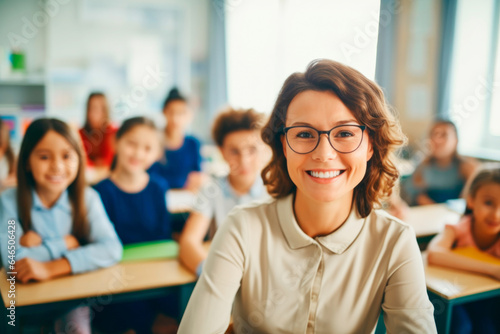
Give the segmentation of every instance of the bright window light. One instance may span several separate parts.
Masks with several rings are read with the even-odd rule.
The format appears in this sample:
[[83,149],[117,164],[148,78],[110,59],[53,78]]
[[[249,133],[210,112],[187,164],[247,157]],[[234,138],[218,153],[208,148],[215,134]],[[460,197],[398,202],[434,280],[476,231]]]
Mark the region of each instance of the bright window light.
[[307,64],[316,58],[326,58],[338,61],[355,68],[371,79],[375,78],[375,72],[380,2],[373,0],[336,1],[322,0],[301,1],[297,0],[253,0],[251,1],[226,1],[226,29],[228,84],[228,100],[231,105],[237,107],[254,108],[259,111],[270,112],[284,80],[292,73],[305,71]]

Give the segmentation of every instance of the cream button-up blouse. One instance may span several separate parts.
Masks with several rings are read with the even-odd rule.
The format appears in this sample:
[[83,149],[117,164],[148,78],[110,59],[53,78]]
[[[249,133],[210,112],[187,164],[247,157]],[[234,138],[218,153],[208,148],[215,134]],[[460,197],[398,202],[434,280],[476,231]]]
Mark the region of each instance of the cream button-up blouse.
[[229,324],[231,309],[235,333],[366,333],[374,332],[380,312],[384,311],[384,320],[388,333],[436,333],[432,305],[427,297],[423,265],[414,232],[409,226],[381,211],[374,210],[365,218],[360,218],[354,209],[341,227],[329,235],[311,238],[301,230],[293,214],[293,194],[284,198],[234,209],[214,238],[203,272],[193,292],[180,326],[179,333],[224,333]]

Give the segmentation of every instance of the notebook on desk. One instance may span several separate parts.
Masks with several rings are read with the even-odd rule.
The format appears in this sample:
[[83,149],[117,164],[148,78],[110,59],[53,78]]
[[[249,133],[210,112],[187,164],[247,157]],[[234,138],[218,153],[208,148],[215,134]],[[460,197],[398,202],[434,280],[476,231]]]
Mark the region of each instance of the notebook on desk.
[[123,248],[123,254],[121,262],[159,259],[178,258],[178,250],[179,248],[177,242],[170,240],[160,240],[162,241],[157,241],[138,243],[126,245]]
[[500,259],[495,257],[495,256],[489,254],[481,251],[473,247],[460,247],[453,249],[453,252],[460,255],[469,257],[482,261],[498,265],[500,265]]

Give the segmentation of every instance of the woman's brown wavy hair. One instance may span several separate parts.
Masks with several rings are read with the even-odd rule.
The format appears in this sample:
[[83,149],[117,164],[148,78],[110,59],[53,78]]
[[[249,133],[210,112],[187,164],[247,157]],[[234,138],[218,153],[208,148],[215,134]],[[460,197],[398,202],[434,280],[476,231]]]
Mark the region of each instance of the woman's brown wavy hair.
[[362,217],[366,217],[375,206],[380,206],[382,200],[390,195],[399,175],[394,162],[395,150],[406,142],[406,138],[402,132],[399,124],[386,103],[383,93],[377,84],[370,80],[353,68],[331,60],[321,59],[312,61],[308,66],[305,73],[294,73],[287,78],[280,92],[269,120],[262,131],[262,140],[271,147],[273,154],[271,161],[262,171],[262,177],[271,195],[276,198],[281,198],[295,192],[296,188],[289,175],[283,150],[281,138],[286,121],[287,109],[293,98],[302,92],[310,90],[317,91],[329,91],[337,95],[347,108],[351,111],[358,122],[367,127],[367,131],[373,147],[373,156],[368,162],[366,174],[362,180],[354,189],[354,199],[358,213]]

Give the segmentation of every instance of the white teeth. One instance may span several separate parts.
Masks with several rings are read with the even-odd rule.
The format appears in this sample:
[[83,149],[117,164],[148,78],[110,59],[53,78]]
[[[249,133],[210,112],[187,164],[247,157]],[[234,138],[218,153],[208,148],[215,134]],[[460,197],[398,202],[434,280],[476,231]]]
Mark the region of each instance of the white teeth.
[[335,171],[331,171],[321,172],[312,171],[311,170],[310,175],[316,178],[323,178],[323,179],[336,177],[336,176],[340,175],[341,171],[339,170]]

